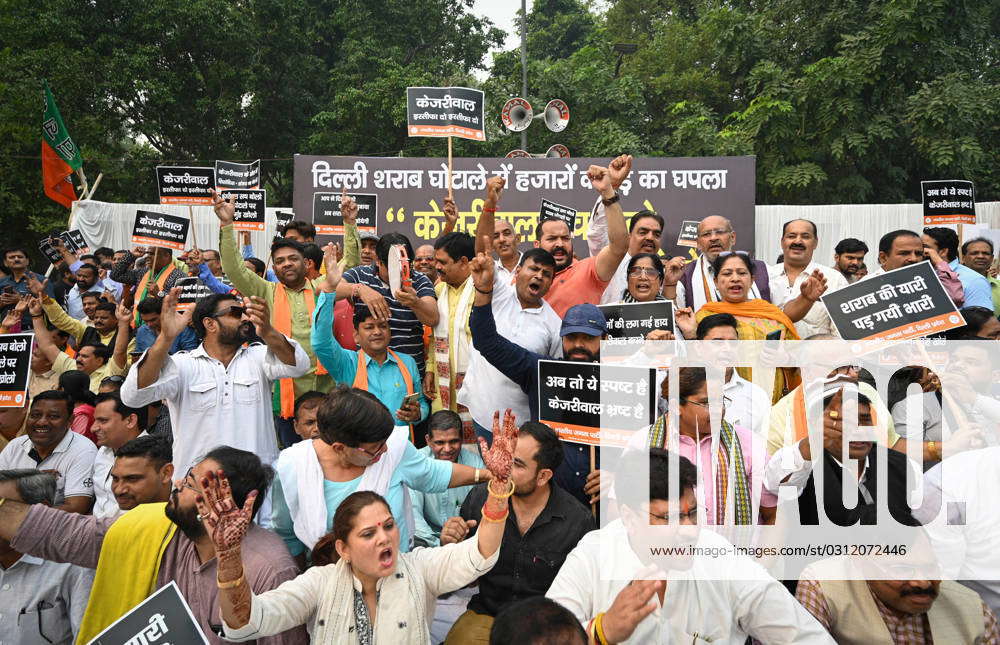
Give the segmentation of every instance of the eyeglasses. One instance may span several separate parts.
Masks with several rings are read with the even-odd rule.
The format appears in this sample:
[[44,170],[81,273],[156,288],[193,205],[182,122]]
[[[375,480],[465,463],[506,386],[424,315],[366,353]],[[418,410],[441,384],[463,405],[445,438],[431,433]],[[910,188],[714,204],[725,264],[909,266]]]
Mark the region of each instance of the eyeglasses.
[[193,468],[189,468],[186,475],[181,481],[181,488],[187,488],[199,494],[202,493],[201,489],[195,485],[194,481],[193,472]]
[[738,251],[724,251],[719,253],[717,257],[726,257],[732,255],[737,255],[745,257],[749,257],[749,253],[745,251],[741,251],[737,250]]
[[233,315],[239,318],[242,318],[246,311],[245,307],[237,305],[232,305],[223,310],[215,313],[208,317],[217,319],[229,315]]
[[[709,402],[701,402],[695,401],[691,399],[685,398],[680,398],[680,401],[684,403],[689,403],[709,410]],[[729,397],[723,396],[722,401],[724,407],[729,406],[732,402]]]
[[119,375],[114,375],[103,378],[100,385],[109,384],[119,384],[124,383],[126,377]]
[[666,523],[679,524],[685,520],[695,523],[697,522],[698,510],[698,505],[694,506],[686,513],[679,512],[675,513],[670,513],[663,515],[659,515],[648,511],[650,518]]
[[733,232],[732,229],[714,229],[703,231],[697,235],[701,238],[708,238],[714,236],[722,236],[730,234]]
[[383,441],[375,451],[371,452],[359,446],[353,448],[361,452],[370,458],[373,459],[377,457],[385,452],[387,448],[387,441]]
[[662,277],[659,271],[654,267],[633,266],[628,272],[629,277],[643,277],[658,278]]

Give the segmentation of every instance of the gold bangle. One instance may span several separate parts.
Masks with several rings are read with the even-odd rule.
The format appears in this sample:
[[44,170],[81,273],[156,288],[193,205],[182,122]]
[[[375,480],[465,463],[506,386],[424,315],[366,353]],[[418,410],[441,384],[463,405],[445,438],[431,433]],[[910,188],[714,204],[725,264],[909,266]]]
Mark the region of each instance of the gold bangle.
[[480,469],[476,468],[474,470],[474,483],[477,484],[480,482],[481,475],[480,473]]
[[2,497],[0,497],[0,506],[1,506],[6,502],[6,498]]
[[241,572],[241,576],[237,579],[233,581],[225,582],[219,581],[217,578],[217,585],[219,589],[229,589],[237,587],[244,582],[244,576]]
[[[940,453],[938,450],[937,443],[934,441],[929,441],[928,446],[929,452],[932,459],[940,460]],[[935,458],[935,453],[938,455]]]
[[510,487],[509,491],[505,494],[501,495],[495,493],[492,489],[492,479],[487,484],[487,489],[489,496],[493,497],[497,499],[507,499],[512,496],[515,488],[515,484],[512,480],[508,480]]
[[603,617],[605,614],[605,612],[600,612],[597,616],[595,620],[595,631],[597,636],[597,640],[600,645],[610,645],[604,633],[603,628]]

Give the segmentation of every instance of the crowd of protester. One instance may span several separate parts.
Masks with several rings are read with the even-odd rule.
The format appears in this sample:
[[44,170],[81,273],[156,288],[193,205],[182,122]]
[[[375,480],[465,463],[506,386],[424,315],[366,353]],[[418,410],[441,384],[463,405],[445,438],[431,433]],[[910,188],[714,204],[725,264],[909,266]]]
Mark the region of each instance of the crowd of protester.
[[[591,255],[576,259],[570,227],[558,218],[538,221],[531,249],[497,214],[505,182],[491,177],[475,230],[451,231],[415,250],[404,234],[358,234],[356,203],[343,196],[344,244],[318,247],[313,225],[292,220],[261,259],[233,227],[234,205],[216,195],[217,249],[98,249],[79,256],[54,239],[63,260],[45,275],[33,271],[26,248],[6,248],[0,276],[0,333],[34,332],[30,387],[25,407],[0,410],[0,643],[86,643],[162,585],[175,582],[211,643],[648,643],[999,643],[1000,586],[992,582],[838,576],[821,560],[795,580],[775,580],[749,555],[723,572],[713,560],[688,563],[694,574],[682,580],[639,579],[642,526],[672,523],[693,532],[697,544],[722,545],[711,525],[773,523],[781,485],[797,490],[800,522],[815,524],[822,513],[842,526],[874,522],[881,492],[894,519],[915,527],[923,521],[907,502],[913,483],[907,451],[919,450],[929,474],[962,459],[966,481],[995,467],[989,456],[1000,415],[989,349],[970,344],[957,351],[950,381],[966,413],[958,420],[943,413],[941,377],[924,367],[905,371],[885,401],[859,369],[845,367],[824,378],[819,397],[807,400],[798,369],[780,368],[767,392],[741,367],[723,366],[721,438],[712,440],[708,378],[703,368],[679,369],[678,404],[633,438],[613,479],[586,446],[565,441],[539,418],[539,360],[599,362],[608,327],[599,304],[674,301],[675,332],[653,331],[650,340],[815,340],[839,338],[821,295],[927,259],[968,324],[947,334],[958,340],[1000,340],[1000,285],[993,242],[982,237],[961,242],[952,228],[889,231],[878,240],[840,239],[828,264],[816,256],[817,226],[804,218],[783,223],[780,259],[773,266],[739,249],[731,221],[712,215],[699,221],[696,259],[664,255],[664,217],[647,209],[626,218],[618,188],[632,170],[631,156],[587,171],[596,195],[587,241]],[[861,468],[840,462],[846,399],[857,399],[858,425],[884,424],[886,451],[852,440],[847,453]],[[823,413],[821,450],[796,428],[798,406],[813,406]],[[179,279],[196,276],[212,292],[187,309],[178,308]],[[716,449],[735,474],[734,491],[710,475]],[[398,246],[413,263],[410,279],[392,288]],[[857,483],[860,503],[848,509],[838,499],[845,478]],[[594,504],[611,499],[615,514],[598,518]],[[610,579],[601,573],[625,569],[637,579]],[[873,483],[883,470],[889,481],[884,493]]]

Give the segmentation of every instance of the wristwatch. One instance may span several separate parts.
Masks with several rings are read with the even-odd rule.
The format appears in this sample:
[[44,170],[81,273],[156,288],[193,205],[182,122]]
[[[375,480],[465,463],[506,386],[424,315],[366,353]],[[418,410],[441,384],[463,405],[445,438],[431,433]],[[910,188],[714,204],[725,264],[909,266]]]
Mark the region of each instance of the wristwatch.
[[609,206],[619,201],[620,199],[620,193],[616,190],[615,193],[611,198],[607,199],[602,198],[601,201],[604,206]]

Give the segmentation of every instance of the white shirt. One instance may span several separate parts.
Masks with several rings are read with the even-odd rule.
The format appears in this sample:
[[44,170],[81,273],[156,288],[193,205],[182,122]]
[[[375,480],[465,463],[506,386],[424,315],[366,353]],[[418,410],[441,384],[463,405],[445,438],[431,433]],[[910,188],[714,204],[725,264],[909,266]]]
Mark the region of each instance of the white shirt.
[[65,497],[93,497],[93,470],[97,449],[93,442],[84,436],[67,429],[66,434],[48,457],[38,462],[34,455],[34,447],[28,435],[16,437],[0,453],[0,470],[17,469],[55,470],[60,474],[57,482],[56,505],[62,504]]
[[0,628],[0,645],[69,645],[77,636],[88,601],[95,571],[67,563],[56,563],[25,554],[7,569],[0,568]]
[[[827,282],[827,289],[825,293],[831,293],[847,286],[847,281],[840,272],[811,261],[790,285],[788,281],[784,263],[768,266],[769,281],[772,303],[780,308],[800,295],[801,286],[815,270],[819,270],[824,276]],[[796,331],[802,340],[817,334],[831,334],[840,337],[824,305],[818,300],[812,306],[805,316],[795,324]]]
[[[107,446],[100,446],[94,464],[94,489],[95,501],[92,513],[98,519],[114,518],[124,513],[119,507],[111,488],[110,472],[113,467],[115,460],[114,450]],[[147,432],[143,431],[136,436],[138,437],[147,436]]]
[[[514,278],[514,272],[508,270],[498,258],[495,262],[495,275],[508,284],[513,284]],[[515,270],[520,263],[523,253],[519,253],[518,261],[515,266]]]
[[[762,567],[747,557],[729,558],[696,557],[689,572],[681,578],[668,581],[663,605],[655,595],[657,609],[640,622],[630,637],[621,643],[631,645],[685,644],[743,645],[749,635],[764,643],[781,644],[789,643],[830,644],[835,643],[824,629],[794,598],[782,585],[768,575]],[[630,547],[627,532],[620,520],[615,520],[600,530],[588,533],[567,557],[545,596],[568,608],[584,626],[598,613],[607,611],[619,593],[643,566]],[[705,548],[732,548],[730,544],[716,533],[703,528],[699,534],[697,546]]]
[[[540,308],[524,308],[517,296],[515,287],[508,283],[500,274],[495,273],[492,309],[498,334],[516,344],[538,354],[551,357],[560,357],[562,348],[560,332],[562,321],[551,305],[543,299]],[[520,423],[531,418],[528,397],[521,388],[489,363],[474,347],[470,347],[469,365],[463,385],[457,394],[457,402],[466,406],[475,422],[488,429],[492,428],[493,413],[498,409],[510,407]]]
[[227,367],[207,354],[203,345],[189,352],[180,352],[167,356],[158,379],[146,388],[137,388],[138,367],[145,355],[130,371],[121,389],[121,397],[126,406],[140,407],[162,399],[166,401],[172,423],[174,472],[182,475],[195,464],[197,459],[216,447],[226,445],[255,453],[265,465],[276,461],[278,453],[272,410],[272,384],[276,379],[300,377],[309,370],[309,357],[297,342],[288,338],[295,351],[295,365],[287,365],[280,360],[264,345],[255,345],[239,349]]

